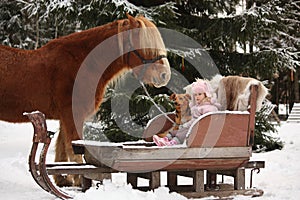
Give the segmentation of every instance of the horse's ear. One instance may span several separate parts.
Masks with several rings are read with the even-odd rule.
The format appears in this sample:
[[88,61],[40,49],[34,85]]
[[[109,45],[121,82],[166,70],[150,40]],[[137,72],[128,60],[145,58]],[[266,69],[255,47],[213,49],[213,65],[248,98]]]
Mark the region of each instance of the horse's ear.
[[139,26],[139,22],[135,19],[137,18],[135,18],[129,14],[127,13],[126,12],[127,17],[129,20],[131,26],[135,28],[138,28]]

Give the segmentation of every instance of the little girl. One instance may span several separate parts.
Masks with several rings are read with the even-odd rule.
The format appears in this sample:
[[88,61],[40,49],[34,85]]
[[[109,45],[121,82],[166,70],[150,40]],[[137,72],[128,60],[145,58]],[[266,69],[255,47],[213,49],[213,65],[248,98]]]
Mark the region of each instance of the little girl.
[[201,115],[205,113],[214,111],[218,111],[219,104],[215,103],[209,90],[209,88],[206,82],[202,80],[198,80],[192,84],[193,101],[190,104],[191,109],[192,119],[179,127],[179,130],[174,130],[170,132],[166,136],[162,138],[156,135],[153,136],[153,141],[159,146],[169,146],[183,143],[186,137],[186,135],[190,127],[197,118]]

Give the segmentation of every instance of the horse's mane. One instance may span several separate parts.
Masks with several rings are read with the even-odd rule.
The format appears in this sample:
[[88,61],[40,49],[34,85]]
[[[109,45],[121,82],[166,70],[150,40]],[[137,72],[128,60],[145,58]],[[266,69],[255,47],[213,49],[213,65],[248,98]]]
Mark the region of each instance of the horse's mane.
[[[166,55],[165,45],[157,27],[151,22],[142,16],[139,16],[135,18],[139,26],[138,32],[139,32],[140,43],[139,46],[145,55],[153,56],[156,57],[160,55]],[[118,38],[119,47],[121,55],[127,51],[124,48],[124,35],[128,35],[126,34],[120,34],[119,33]],[[120,33],[127,30],[124,27],[124,23],[128,23],[127,19],[123,20],[119,20],[121,21],[118,23],[118,32]],[[130,36],[128,36],[131,42],[133,39],[133,32],[135,31],[129,31]]]
[[[85,30],[81,30],[68,35],[62,36],[57,38],[50,41],[45,45],[40,48],[46,47],[47,48],[48,48],[52,46],[61,45],[66,45],[70,44],[71,45],[75,45],[81,41],[88,40],[93,36],[95,36],[95,38],[98,34],[100,35],[104,33],[103,29],[107,29],[108,26],[112,27],[116,26],[117,22],[112,22],[105,25],[92,28]],[[96,41],[95,44],[96,45],[97,45]],[[78,42],[73,42],[76,41]]]

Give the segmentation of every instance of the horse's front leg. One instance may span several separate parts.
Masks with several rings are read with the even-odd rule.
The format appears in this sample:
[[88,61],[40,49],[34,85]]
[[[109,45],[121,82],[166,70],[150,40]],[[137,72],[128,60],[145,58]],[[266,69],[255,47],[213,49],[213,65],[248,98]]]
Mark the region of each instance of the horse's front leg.
[[[65,150],[69,159],[70,162],[83,163],[82,156],[83,155],[75,155],[72,146],[72,141],[81,139],[77,133],[77,130],[74,128],[70,130],[69,134],[66,135],[66,139]],[[71,175],[72,178],[74,182],[73,181],[73,186],[77,186],[80,187],[81,185],[81,180],[80,175]],[[78,131],[82,132],[82,128],[79,130]]]
[[[78,135],[75,127],[72,122],[69,122],[61,121],[60,126],[60,132],[56,142],[56,149],[55,162],[65,162],[69,161],[73,162],[82,163],[82,156],[80,155],[75,155],[72,148],[72,141],[80,139],[79,135]],[[54,176],[55,181],[58,186],[79,186],[81,185],[81,181],[79,175],[69,175],[67,176],[58,175]],[[82,128],[81,130],[78,131],[82,131]]]
[[[60,129],[58,137],[56,141],[55,158],[55,162],[67,162],[69,161],[67,153],[65,149],[66,149],[65,138],[64,133],[65,135],[65,130],[63,130],[63,127],[61,123],[60,124]],[[73,184],[73,182],[72,177],[68,176],[58,175],[54,175],[53,177],[56,184],[56,185],[60,187],[65,186],[72,186]]]

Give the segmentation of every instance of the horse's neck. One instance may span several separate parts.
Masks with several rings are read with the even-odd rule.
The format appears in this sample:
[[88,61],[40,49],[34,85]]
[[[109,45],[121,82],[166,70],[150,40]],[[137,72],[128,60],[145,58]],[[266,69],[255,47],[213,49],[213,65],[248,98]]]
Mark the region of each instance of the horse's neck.
[[[76,63],[78,71],[74,70],[76,74],[73,78],[76,76],[76,84],[74,88],[78,89],[77,93],[86,93],[87,96],[92,95],[96,97],[95,102],[95,108],[98,108],[102,100],[107,84],[119,76],[121,72],[125,71],[127,68],[120,56],[117,33],[118,35],[118,24],[114,22],[103,26],[87,30],[80,33],[76,33],[65,37],[63,43],[64,47],[72,54],[72,58],[81,57]],[[69,47],[75,49],[70,51]]]
[[[106,59],[112,56],[112,52],[116,54],[120,53],[119,52],[118,37],[110,38],[118,34],[118,22],[113,22],[104,25],[86,30],[68,35],[54,40],[50,42],[44,47],[46,50],[58,48],[62,53],[66,55],[65,59],[76,59],[74,68],[79,68],[83,63],[87,66],[87,70],[94,74],[101,73],[105,73],[100,70],[105,70],[108,65]],[[119,65],[114,66],[115,74],[122,70],[124,66],[122,63],[118,63]],[[104,80],[105,83],[114,77],[111,75],[107,75],[102,77],[108,80]],[[109,45],[102,45],[109,39]],[[101,48],[101,46],[106,46],[106,48],[104,47]],[[98,77],[94,77],[97,79]],[[92,78],[93,76],[89,77]]]
[[[72,33],[72,34],[55,39],[49,42],[46,46],[57,45],[57,44],[62,45],[68,48],[72,48],[72,46],[80,47],[83,52],[79,52],[77,53],[83,54],[87,54],[98,45],[105,40],[110,37],[117,34],[118,32],[118,26],[116,22],[112,22],[101,26],[81,31],[81,32]],[[74,52],[72,53],[76,53],[78,52]]]

